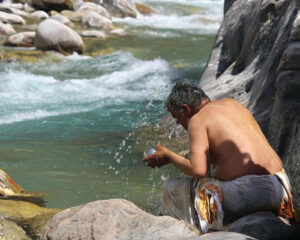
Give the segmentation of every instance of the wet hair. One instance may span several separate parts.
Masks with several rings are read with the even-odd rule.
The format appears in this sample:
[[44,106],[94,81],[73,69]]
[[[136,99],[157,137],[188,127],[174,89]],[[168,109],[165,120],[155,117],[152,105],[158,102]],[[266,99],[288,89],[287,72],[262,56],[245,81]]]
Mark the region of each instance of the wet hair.
[[173,110],[178,111],[182,109],[182,104],[186,104],[191,107],[195,107],[199,106],[202,102],[203,98],[205,98],[209,99],[209,98],[204,92],[202,89],[196,86],[188,84],[189,83],[177,83],[173,88],[165,103],[165,105],[168,111],[172,111]]

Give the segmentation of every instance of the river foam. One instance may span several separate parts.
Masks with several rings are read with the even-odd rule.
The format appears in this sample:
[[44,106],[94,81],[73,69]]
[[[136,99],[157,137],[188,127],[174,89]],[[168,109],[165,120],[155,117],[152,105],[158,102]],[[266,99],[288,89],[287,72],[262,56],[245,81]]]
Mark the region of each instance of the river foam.
[[[29,66],[17,64],[8,64],[0,74],[0,104],[1,108],[0,117],[0,124],[6,124],[14,122],[35,119],[52,116],[88,111],[108,105],[123,104],[133,101],[140,101],[148,99],[162,100],[165,94],[168,90],[169,81],[172,74],[172,69],[167,62],[161,59],[155,59],[151,61],[145,61],[134,58],[132,55],[120,51],[107,56],[95,58],[79,58],[76,61],[73,56],[72,61],[54,64],[50,66],[46,65],[40,65],[35,67],[29,72]],[[88,65],[89,72],[94,68],[93,75],[86,74],[84,79],[78,73],[84,74]],[[103,75],[103,67],[106,71]],[[165,88],[166,91],[160,91]]]
[[[222,0],[209,1],[173,0],[162,1],[156,0],[144,0],[143,3],[148,4],[157,12],[151,15],[146,15],[138,14],[136,19],[128,17],[123,19],[113,18],[113,22],[124,24],[132,28],[136,28],[138,27],[140,31],[134,31],[135,34],[138,33],[153,35],[161,34],[162,37],[166,36],[170,37],[179,36],[181,35],[170,31],[176,31],[197,34],[213,34],[217,32],[223,17],[223,12],[221,7],[223,4]],[[173,4],[177,4],[181,6],[176,8]],[[143,31],[140,28],[145,28],[149,28]],[[161,31],[152,31],[156,29]],[[162,34],[161,30],[165,30]]]

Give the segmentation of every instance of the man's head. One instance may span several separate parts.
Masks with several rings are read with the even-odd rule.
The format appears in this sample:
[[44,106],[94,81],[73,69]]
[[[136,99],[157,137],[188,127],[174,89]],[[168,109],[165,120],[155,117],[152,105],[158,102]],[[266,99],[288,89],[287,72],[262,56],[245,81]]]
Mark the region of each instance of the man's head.
[[177,83],[173,88],[169,96],[166,101],[165,105],[167,109],[177,121],[179,123],[185,128],[187,128],[187,118],[189,118],[198,111],[204,100],[209,100],[209,97],[204,93],[202,89],[187,83]]

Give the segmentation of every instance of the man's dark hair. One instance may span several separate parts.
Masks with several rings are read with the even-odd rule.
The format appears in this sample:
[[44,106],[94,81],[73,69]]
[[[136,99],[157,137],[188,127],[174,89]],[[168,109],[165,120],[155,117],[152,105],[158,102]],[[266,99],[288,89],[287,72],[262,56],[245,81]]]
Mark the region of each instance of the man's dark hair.
[[203,97],[204,98],[210,99],[209,98],[204,92],[202,89],[196,86],[188,84],[189,83],[177,83],[173,88],[170,94],[165,103],[165,105],[168,111],[170,111],[174,110],[178,111],[182,109],[182,104],[186,104],[191,107],[195,107],[200,105],[202,101]]

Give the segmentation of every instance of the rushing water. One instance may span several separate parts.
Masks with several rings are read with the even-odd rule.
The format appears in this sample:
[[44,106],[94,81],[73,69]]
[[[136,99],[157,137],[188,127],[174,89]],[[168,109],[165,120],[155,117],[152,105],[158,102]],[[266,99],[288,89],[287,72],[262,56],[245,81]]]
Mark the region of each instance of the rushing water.
[[114,49],[109,54],[93,57],[74,54],[67,57],[61,56],[60,62],[32,64],[13,62],[0,64],[0,133],[1,169],[7,171],[25,190],[46,192],[47,207],[64,208],[100,199],[115,198],[125,198],[148,210],[154,210],[158,204],[161,185],[166,178],[179,173],[171,166],[156,170],[148,169],[141,161],[144,154],[133,147],[140,143],[130,138],[131,133],[135,128],[157,122],[164,114],[163,102],[173,85],[179,81],[198,82],[208,57],[216,33],[222,18],[223,0],[142,0],[156,10],[156,14],[149,16],[138,15],[138,18],[113,19],[114,23],[132,34],[128,37],[117,38],[104,41],[95,41],[90,52],[102,48]]

